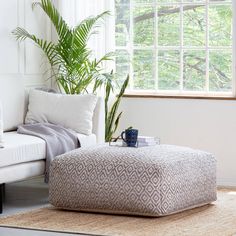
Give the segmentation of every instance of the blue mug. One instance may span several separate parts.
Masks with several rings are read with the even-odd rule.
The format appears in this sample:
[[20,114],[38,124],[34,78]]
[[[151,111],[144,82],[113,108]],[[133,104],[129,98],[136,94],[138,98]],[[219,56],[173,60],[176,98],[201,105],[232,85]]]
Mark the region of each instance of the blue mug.
[[[127,129],[121,133],[121,137],[123,141],[127,144],[128,147],[135,147],[137,143],[138,135],[138,130],[136,129]],[[124,136],[125,134],[125,138]]]

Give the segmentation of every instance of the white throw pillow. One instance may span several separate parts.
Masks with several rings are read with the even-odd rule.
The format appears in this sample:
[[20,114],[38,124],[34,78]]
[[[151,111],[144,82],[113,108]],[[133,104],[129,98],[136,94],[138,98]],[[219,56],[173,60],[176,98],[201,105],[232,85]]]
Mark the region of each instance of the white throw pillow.
[[0,103],[0,145],[3,141],[3,110],[1,100]]
[[85,95],[75,95],[55,94],[33,89],[29,93],[29,102],[28,111],[26,116],[25,123],[51,123],[61,125],[66,128],[72,129],[78,133],[89,135],[92,133],[92,122],[94,110],[97,102],[97,96],[89,94]]

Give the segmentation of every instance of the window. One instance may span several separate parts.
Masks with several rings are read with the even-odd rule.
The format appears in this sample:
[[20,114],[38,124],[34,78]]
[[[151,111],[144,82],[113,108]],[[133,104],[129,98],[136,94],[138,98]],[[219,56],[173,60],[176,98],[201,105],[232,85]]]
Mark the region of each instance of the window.
[[116,20],[116,70],[118,79],[123,80],[126,74],[130,74],[131,81],[129,90],[133,92],[149,92],[175,94],[185,94],[224,95],[233,95],[234,91],[233,66],[234,62],[233,53],[233,8],[234,3],[230,0],[123,0],[116,0],[115,4]]

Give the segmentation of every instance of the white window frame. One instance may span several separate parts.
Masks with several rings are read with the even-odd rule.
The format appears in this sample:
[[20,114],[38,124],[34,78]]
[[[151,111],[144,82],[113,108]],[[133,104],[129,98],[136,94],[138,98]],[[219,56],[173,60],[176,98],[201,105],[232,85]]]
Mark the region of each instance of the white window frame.
[[[130,63],[130,89],[127,90],[126,94],[157,95],[178,95],[189,96],[196,95],[210,97],[236,97],[236,1],[232,0],[232,2],[216,2],[208,0],[199,3],[187,2],[185,0],[181,0],[181,2],[177,2],[175,1],[167,3],[148,3],[142,4],[135,3],[135,6],[151,6],[156,8],[159,6],[180,5],[180,25],[181,29],[180,38],[180,46],[158,46],[158,24],[157,9],[155,9],[154,28],[154,46],[134,46],[133,36],[133,18],[132,11],[130,11],[130,43],[126,46],[115,46],[115,50],[125,50],[129,53],[130,57],[130,61],[132,62],[134,50],[139,49],[149,49],[154,50],[155,59],[154,63],[155,85],[155,90],[141,90],[133,89],[134,79],[132,64]],[[208,19],[209,6],[210,4],[219,5],[232,5],[233,15],[232,45],[233,46],[219,47],[215,47],[209,46],[209,33],[208,26],[209,28]],[[213,49],[222,50],[232,50],[233,53],[232,58],[232,91],[228,92],[217,92],[209,91],[209,50],[215,50]],[[206,46],[183,46],[183,6],[190,5],[202,5],[206,3],[206,22],[207,20],[206,29]],[[204,91],[187,91],[183,89],[183,68],[184,64],[183,59],[183,55],[184,49],[195,50],[205,50],[207,55],[206,56],[206,86]],[[158,62],[157,57],[159,48],[161,50],[176,50],[180,51],[180,64],[181,68],[180,71],[181,75],[180,82],[180,90],[158,90]],[[133,9],[134,5],[134,0],[130,0],[130,9]]]

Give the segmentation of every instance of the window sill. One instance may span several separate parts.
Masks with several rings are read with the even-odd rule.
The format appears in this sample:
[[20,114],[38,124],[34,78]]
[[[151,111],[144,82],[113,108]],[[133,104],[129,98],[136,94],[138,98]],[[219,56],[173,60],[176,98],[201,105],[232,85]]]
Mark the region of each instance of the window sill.
[[191,99],[208,100],[235,100],[236,102],[236,97],[228,96],[211,96],[193,95],[166,95],[150,94],[146,93],[148,94],[130,93],[128,93],[123,95],[124,98],[150,98],[167,99]]

